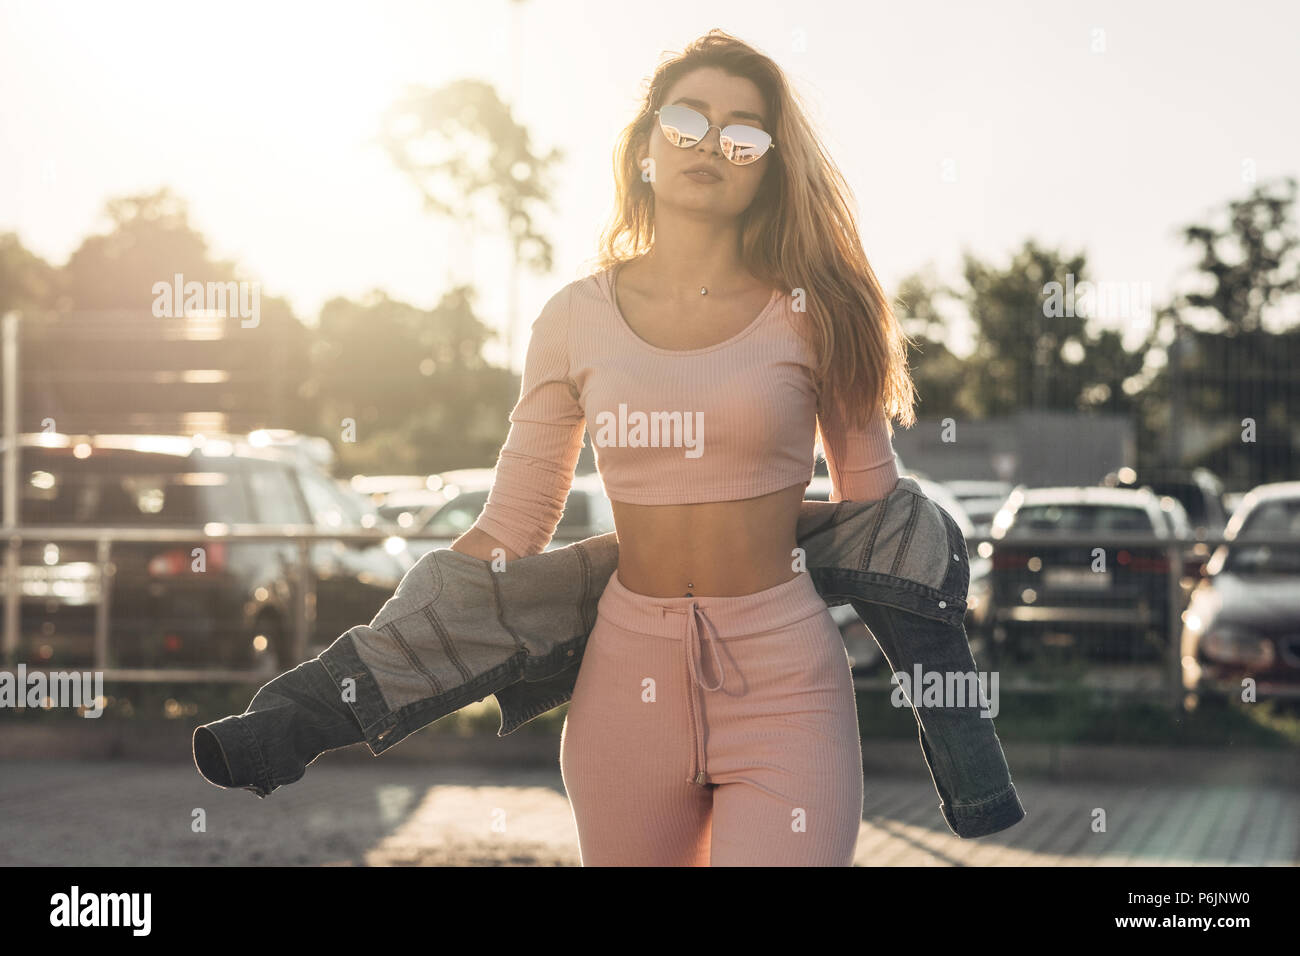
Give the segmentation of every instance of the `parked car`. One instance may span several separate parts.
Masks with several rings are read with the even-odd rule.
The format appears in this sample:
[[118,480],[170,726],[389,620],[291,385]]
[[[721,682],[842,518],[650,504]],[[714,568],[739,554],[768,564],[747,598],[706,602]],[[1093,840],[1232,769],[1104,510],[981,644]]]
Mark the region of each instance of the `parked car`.
[[[1170,609],[1168,548],[1173,539],[1173,505],[1162,508],[1161,499],[1148,489],[1088,487],[1017,488],[996,516],[991,527],[993,572],[993,630],[995,647],[1013,654],[1031,651],[1040,644],[1084,645],[1090,650],[1129,660],[1158,657],[1168,646],[1169,614],[1181,612],[1181,606]],[[1088,534],[1133,536],[1134,544],[1119,547],[1052,543],[1053,536]]]
[[[417,557],[434,549],[448,547],[474,524],[483,510],[492,484],[493,468],[443,474],[452,497],[427,517],[417,532],[413,527],[411,533],[436,534],[438,538],[409,540],[407,545]],[[562,517],[547,551],[589,537],[615,531],[612,507],[597,474],[575,475]]]
[[942,482],[950,492],[965,506],[969,500],[988,499],[1005,499],[1012,489],[1014,485],[1009,481],[996,480],[955,479]]
[[[1247,493],[1223,533],[1230,540],[1216,549],[1190,599],[1180,640],[1184,687],[1192,693],[1241,695],[1246,678],[1255,680],[1258,700],[1273,697],[1300,698],[1300,481],[1263,484]],[[1252,542],[1253,537],[1282,534],[1294,536],[1295,544],[1275,545]]]
[[1138,475],[1138,485],[1148,487],[1158,496],[1169,495],[1178,500],[1185,508],[1195,537],[1223,534],[1229,516],[1223,502],[1224,490],[1222,482],[1206,468],[1200,467],[1190,470],[1158,469],[1147,470]]
[[1006,502],[1006,495],[998,497],[982,498],[970,498],[960,502],[971,522],[974,532],[973,538],[984,539],[988,538],[994,517]]
[[[43,542],[38,533],[24,540],[19,553],[21,601],[18,659],[34,666],[85,667],[94,663],[95,613],[107,601],[110,667],[223,667],[278,672],[293,665],[294,610],[300,591],[297,543],[291,540],[258,542],[196,538],[185,542],[113,541],[106,590],[95,541]],[[53,527],[194,530],[295,525],[335,531],[368,527],[363,505],[348,497],[311,456],[277,442],[249,441],[246,436],[80,435],[22,434],[19,468],[19,524],[30,527]],[[307,550],[316,587],[307,648],[326,645],[351,626],[371,619],[395,589],[405,569],[400,540],[375,543],[314,542]]]
[[382,502],[376,506],[377,513],[385,520],[404,533],[412,533],[415,528],[427,525],[431,517],[459,493],[459,488],[441,488],[434,490],[423,488],[397,491],[382,496]]
[[[1189,469],[1152,469],[1142,472],[1138,477],[1137,486],[1150,488],[1157,496],[1171,496],[1185,508],[1190,527],[1189,538],[1196,539],[1223,535],[1230,512],[1224,501],[1224,488],[1222,482],[1205,467]],[[1190,571],[1194,578],[1199,578],[1201,569],[1210,557],[1213,548],[1204,543],[1189,545]]]

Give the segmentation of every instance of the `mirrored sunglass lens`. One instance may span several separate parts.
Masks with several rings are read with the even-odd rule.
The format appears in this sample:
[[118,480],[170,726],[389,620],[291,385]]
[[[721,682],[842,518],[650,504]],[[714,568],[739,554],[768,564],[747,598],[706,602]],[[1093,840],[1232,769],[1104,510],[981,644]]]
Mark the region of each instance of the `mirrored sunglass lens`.
[[674,105],[662,107],[659,114],[660,126],[665,136],[672,145],[684,148],[692,146],[699,142],[707,132],[708,122],[704,116],[696,111],[688,108]]
[[764,155],[771,143],[771,136],[763,130],[741,125],[727,127],[721,132],[720,143],[725,154],[735,165],[746,165],[756,161]]

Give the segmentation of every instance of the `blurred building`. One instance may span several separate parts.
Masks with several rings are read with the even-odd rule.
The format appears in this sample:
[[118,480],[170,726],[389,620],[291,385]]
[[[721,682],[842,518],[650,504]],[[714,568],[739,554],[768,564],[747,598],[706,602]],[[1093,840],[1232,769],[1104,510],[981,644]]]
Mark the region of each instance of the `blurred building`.
[[914,428],[895,430],[894,447],[908,468],[939,482],[960,479],[1001,480],[1035,486],[1098,484],[1107,474],[1123,466],[1136,467],[1135,427],[1128,416],[1027,410],[1016,414],[975,421],[958,420],[951,428],[955,440],[945,441],[945,420],[919,419]]

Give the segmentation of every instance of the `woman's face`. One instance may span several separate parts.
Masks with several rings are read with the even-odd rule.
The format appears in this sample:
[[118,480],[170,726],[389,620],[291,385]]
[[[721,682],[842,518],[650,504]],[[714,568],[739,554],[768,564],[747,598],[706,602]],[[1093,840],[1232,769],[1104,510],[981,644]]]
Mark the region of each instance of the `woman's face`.
[[[729,74],[716,67],[702,67],[683,76],[667,92],[662,105],[680,104],[696,110],[707,118],[712,127],[701,141],[690,147],[680,148],[669,143],[659,126],[658,117],[654,117],[647,146],[640,155],[641,166],[655,194],[656,211],[667,207],[728,219],[736,218],[749,207],[755,196],[771,161],[771,149],[755,162],[745,166],[734,165],[721,153],[719,129],[735,122],[773,132],[760,89],[751,80]],[[686,169],[704,164],[720,178],[715,181],[701,181],[685,174]]]

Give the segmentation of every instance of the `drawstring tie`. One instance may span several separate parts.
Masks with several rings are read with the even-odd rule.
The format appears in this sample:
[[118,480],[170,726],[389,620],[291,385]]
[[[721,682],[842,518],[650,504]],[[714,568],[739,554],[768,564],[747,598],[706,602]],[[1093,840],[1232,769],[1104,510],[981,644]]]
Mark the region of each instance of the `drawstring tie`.
[[[691,601],[688,607],[676,607],[660,605],[661,612],[687,613],[686,648],[687,667],[691,682],[697,687],[709,691],[715,691],[722,688],[725,682],[721,660],[714,635],[716,630],[695,601]],[[705,752],[702,727],[703,720],[700,708],[700,697],[694,688],[688,687],[692,736],[696,751],[696,773],[686,781],[704,786],[709,782],[705,762]],[[701,681],[700,638],[699,620],[703,621],[719,678],[716,686],[709,686]]]

